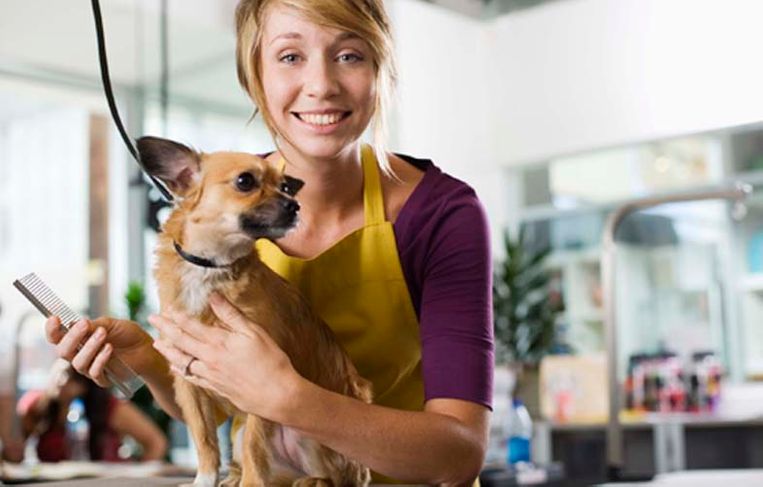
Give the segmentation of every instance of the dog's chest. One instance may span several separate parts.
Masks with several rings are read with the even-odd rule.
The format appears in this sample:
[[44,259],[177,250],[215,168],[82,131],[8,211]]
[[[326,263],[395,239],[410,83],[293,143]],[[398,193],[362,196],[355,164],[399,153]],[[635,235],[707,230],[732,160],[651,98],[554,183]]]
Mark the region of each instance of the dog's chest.
[[179,297],[185,308],[187,313],[197,315],[201,313],[207,307],[210,293],[218,287],[222,279],[222,274],[224,271],[213,269],[207,269],[193,265],[183,264],[181,270],[179,284],[180,284]]

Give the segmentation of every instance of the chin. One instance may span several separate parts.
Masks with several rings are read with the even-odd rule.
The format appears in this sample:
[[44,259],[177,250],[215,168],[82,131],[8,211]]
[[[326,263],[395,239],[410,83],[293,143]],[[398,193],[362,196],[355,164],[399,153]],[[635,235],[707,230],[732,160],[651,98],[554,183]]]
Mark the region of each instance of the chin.
[[295,148],[301,153],[308,157],[318,159],[332,159],[338,157],[352,145],[358,143],[359,138],[350,138],[346,137],[338,138],[330,138],[326,137],[316,140],[311,136],[308,140],[302,139],[301,143],[295,144]]

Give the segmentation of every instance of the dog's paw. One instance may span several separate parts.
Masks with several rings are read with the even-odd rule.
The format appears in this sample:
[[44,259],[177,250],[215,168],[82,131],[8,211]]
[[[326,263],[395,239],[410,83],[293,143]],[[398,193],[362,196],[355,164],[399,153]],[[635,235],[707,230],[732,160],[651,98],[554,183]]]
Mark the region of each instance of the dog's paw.
[[183,484],[179,487],[217,487],[217,474],[213,474],[211,473],[205,474],[198,472],[192,484]]
[[241,482],[242,474],[240,467],[234,462],[229,465],[229,472],[227,476],[218,484],[218,487],[239,487]]
[[322,478],[308,477],[304,477],[294,481],[291,487],[333,487],[333,483],[328,479]]

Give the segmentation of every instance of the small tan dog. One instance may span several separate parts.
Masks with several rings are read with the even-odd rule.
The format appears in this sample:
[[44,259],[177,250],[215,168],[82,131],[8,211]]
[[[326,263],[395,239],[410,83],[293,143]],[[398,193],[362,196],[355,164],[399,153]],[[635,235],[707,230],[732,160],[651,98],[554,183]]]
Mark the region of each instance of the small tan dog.
[[[198,153],[179,143],[154,137],[143,137],[136,142],[141,160],[148,172],[165,183],[177,200],[158,240],[156,276],[162,310],[172,307],[198,319],[209,326],[221,326],[207,303],[209,294],[216,290],[234,304],[243,314],[262,327],[290,358],[297,372],[307,379],[325,388],[367,402],[371,401],[371,384],[360,376],[326,324],[312,312],[299,292],[260,261],[252,243],[259,238],[278,239],[296,225],[299,206],[293,197],[303,183],[274,169],[262,158],[246,153],[220,152],[208,154]],[[242,443],[234,448],[234,462],[240,465],[240,486],[298,485],[354,486],[368,484],[370,477],[368,468],[282,426],[248,414]],[[242,414],[228,401],[185,380],[177,374],[174,381],[176,396],[198,451],[199,468],[193,486],[212,486],[216,484],[220,462],[216,431],[216,411],[223,410],[229,415]],[[238,484],[239,467],[235,464],[224,484]],[[278,452],[292,452],[298,448],[297,455]]]

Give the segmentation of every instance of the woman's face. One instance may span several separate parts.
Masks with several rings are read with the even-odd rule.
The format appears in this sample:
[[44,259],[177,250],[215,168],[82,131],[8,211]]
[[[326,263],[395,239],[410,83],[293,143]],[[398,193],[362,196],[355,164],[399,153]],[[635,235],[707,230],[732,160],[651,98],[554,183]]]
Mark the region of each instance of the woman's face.
[[296,149],[307,156],[319,158],[330,158],[353,146],[366,128],[373,113],[375,86],[375,73],[371,50],[367,43],[353,34],[317,25],[305,19],[289,8],[275,4],[268,12],[263,30],[261,54],[262,78],[267,109],[278,131],[285,139],[283,143],[292,143]]

